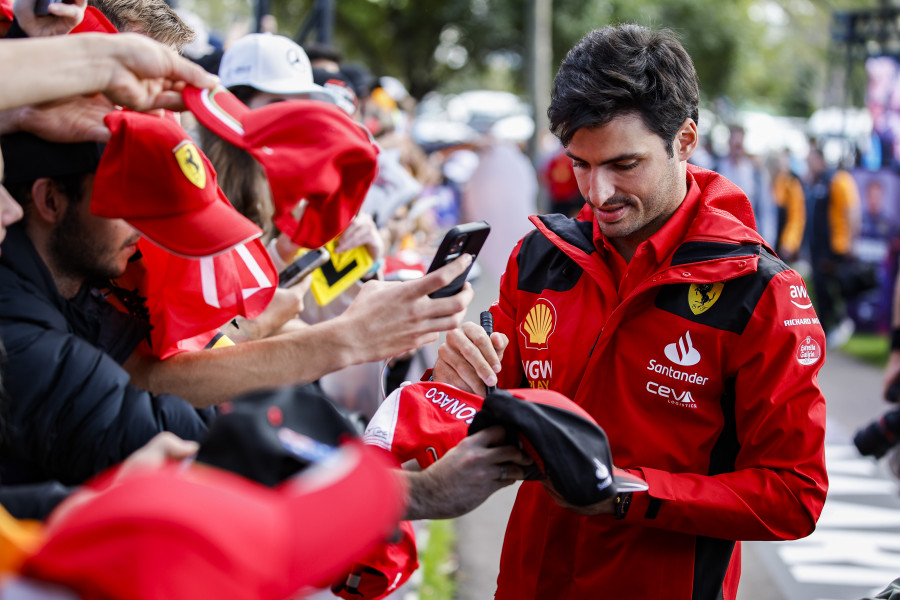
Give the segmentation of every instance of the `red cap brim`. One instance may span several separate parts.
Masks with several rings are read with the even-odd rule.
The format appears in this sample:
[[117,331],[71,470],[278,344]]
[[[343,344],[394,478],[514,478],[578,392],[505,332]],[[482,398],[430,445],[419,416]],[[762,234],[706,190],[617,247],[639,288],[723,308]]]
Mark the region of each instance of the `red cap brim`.
[[243,123],[247,115],[251,112],[249,108],[228,90],[221,86],[212,89],[200,89],[189,85],[184,90],[182,95],[186,106],[204,126],[233,145],[247,149]]
[[219,201],[211,203],[199,210],[174,217],[146,218],[126,218],[127,222],[151,242],[172,253],[183,257],[196,258],[215,256],[261,236],[262,232],[260,228],[238,214],[219,189]]

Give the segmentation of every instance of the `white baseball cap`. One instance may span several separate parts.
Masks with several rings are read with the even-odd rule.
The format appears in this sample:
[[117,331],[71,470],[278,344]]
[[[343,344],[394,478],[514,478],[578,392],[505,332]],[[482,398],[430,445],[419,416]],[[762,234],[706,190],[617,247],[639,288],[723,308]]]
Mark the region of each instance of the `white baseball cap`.
[[218,72],[222,85],[229,88],[238,85],[246,85],[261,91],[276,94],[306,94],[321,95],[321,99],[333,102],[328,91],[314,83],[310,62],[303,48],[285,36],[268,33],[256,33],[246,35],[228,46],[223,55]]

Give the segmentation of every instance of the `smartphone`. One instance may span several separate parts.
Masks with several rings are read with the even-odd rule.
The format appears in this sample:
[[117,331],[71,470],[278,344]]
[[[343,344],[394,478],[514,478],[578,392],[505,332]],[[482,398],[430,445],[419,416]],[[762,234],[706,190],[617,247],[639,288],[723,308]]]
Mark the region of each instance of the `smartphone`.
[[[459,225],[452,228],[446,233],[427,272],[430,273],[453,261],[464,253],[472,255],[473,263],[484,243],[490,231],[490,225],[484,221],[478,221]],[[471,268],[471,264],[468,269],[448,285],[430,294],[431,298],[438,298],[456,295],[462,288]]]
[[309,251],[301,255],[279,273],[279,287],[286,288],[292,286],[321,266],[330,259],[330,253],[324,248],[320,247]]
[[34,6],[34,15],[39,16],[45,16],[49,15],[49,5],[51,4],[60,2],[62,0],[36,0]]

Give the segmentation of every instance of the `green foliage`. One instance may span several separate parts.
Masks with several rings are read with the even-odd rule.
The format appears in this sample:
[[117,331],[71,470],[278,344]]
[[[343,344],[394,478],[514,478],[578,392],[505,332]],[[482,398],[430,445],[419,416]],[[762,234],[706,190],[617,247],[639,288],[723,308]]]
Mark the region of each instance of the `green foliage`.
[[856,333],[851,338],[844,346],[840,348],[841,352],[878,367],[884,367],[887,363],[890,352],[890,339],[885,335],[861,333]]
[[423,575],[419,596],[422,600],[446,600],[454,597],[456,585],[454,574],[456,566],[454,555],[455,533],[453,529],[453,522],[449,520],[435,520],[428,523],[429,533],[427,537],[427,545],[420,558]]
[[[829,90],[830,68],[846,64],[846,57],[830,54],[831,9],[875,7],[875,0],[693,0],[553,0],[552,46],[554,70],[572,45],[591,29],[613,23],[632,22],[675,30],[694,59],[705,100],[726,96],[736,106],[754,105],[777,113],[805,117],[827,100],[837,101],[835,90]],[[405,82],[414,96],[421,97],[430,90],[451,91],[476,87],[493,88],[505,87],[521,94],[525,89],[527,62],[527,15],[533,0],[445,0],[441,2],[417,2],[413,0],[334,0],[335,12],[334,41],[349,61],[364,63],[376,75],[391,74]],[[294,38],[311,9],[314,0],[270,0],[281,32]],[[241,0],[215,0],[217,9],[239,12]],[[209,16],[211,0],[183,0],[194,3],[201,16]],[[858,64],[849,85],[862,88]],[[859,102],[861,91],[851,89],[850,99]],[[252,13],[251,5],[244,5],[244,17]],[[456,62],[446,60],[448,50]]]

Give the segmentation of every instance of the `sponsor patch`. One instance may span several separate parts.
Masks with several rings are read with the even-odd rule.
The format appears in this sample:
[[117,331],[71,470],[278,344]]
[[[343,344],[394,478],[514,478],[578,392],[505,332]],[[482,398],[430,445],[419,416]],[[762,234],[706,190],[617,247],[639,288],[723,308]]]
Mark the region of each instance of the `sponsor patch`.
[[524,336],[527,349],[548,349],[549,337],[555,332],[557,313],[554,306],[547,299],[539,298],[520,325],[520,333]]
[[795,307],[806,310],[812,308],[812,304],[810,300],[805,286],[801,285],[790,285],[790,294],[791,302]]
[[822,355],[821,345],[809,335],[805,339],[800,342],[796,352],[796,358],[799,363],[806,366],[814,364],[819,361]]
[[820,324],[819,318],[812,317],[814,318],[806,317],[807,318],[788,319],[784,320],[784,326],[789,327],[794,326],[807,325]]
[[683,366],[691,366],[697,364],[701,358],[699,351],[693,347],[689,330],[675,342],[667,345],[664,350],[665,356],[673,363]]
[[721,295],[724,285],[723,281],[718,283],[698,284],[691,284],[688,293],[688,301],[691,312],[696,316],[705,312],[715,304]]

